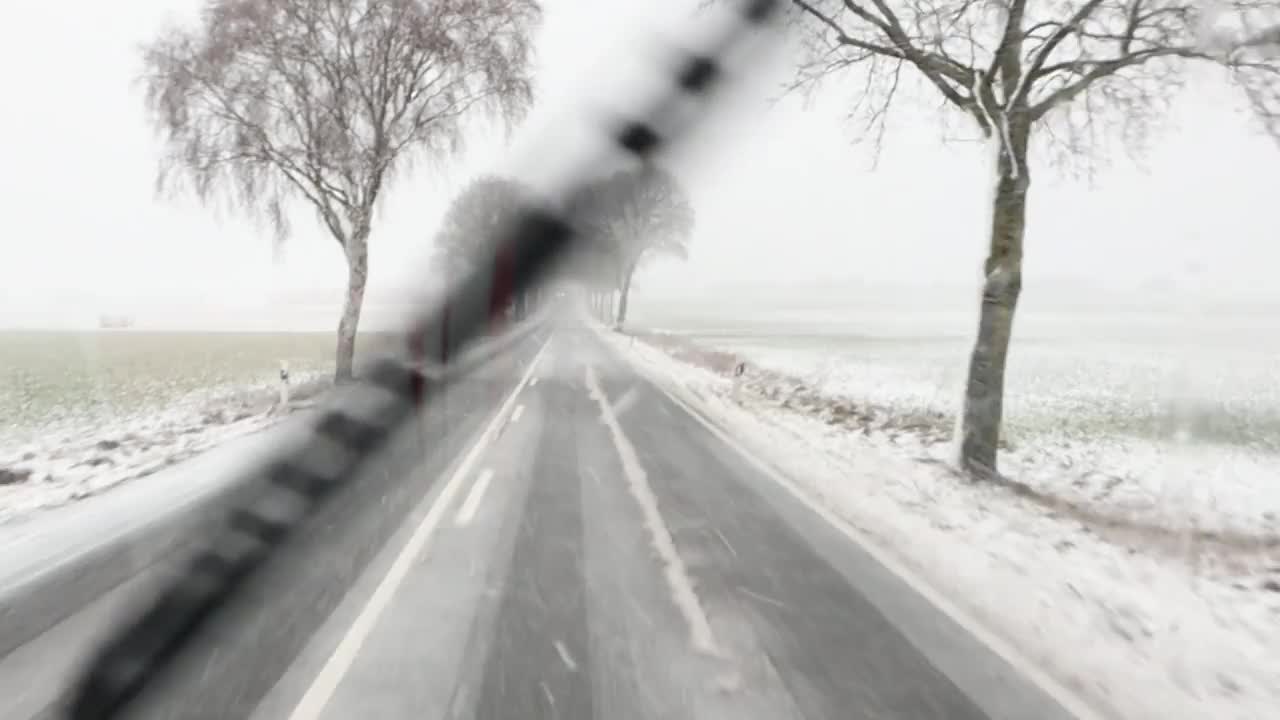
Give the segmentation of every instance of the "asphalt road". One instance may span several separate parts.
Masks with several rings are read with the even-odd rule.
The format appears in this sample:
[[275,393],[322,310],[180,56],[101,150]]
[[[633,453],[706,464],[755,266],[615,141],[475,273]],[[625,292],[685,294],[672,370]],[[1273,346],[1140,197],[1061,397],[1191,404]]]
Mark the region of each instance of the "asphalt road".
[[[157,681],[158,691],[134,707],[133,717],[286,720],[649,718],[1036,718],[1071,717],[1040,688],[782,487],[684,406],[637,373],[592,331],[563,313],[442,397],[424,422],[404,433],[382,461],[301,534],[179,663]],[[44,713],[79,655],[166,572],[162,563],[0,658],[0,717],[17,719]]]

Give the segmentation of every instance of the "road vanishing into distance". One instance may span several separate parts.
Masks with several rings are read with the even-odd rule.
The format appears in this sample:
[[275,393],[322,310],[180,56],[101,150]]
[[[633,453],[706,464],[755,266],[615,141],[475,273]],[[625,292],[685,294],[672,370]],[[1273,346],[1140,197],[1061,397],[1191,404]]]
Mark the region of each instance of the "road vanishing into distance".
[[[296,536],[133,709],[129,717],[279,720],[533,719],[783,718],[941,720],[1073,717],[1026,673],[996,654],[791,491],[711,422],[640,374],[575,311],[547,310],[513,347],[446,390],[374,465]],[[183,499],[182,520],[136,527],[124,550],[93,550],[114,535],[108,526],[183,487],[184,464],[147,488],[145,479],[49,515],[49,530],[35,520],[7,543],[0,587],[0,719],[56,718],[56,700],[97,640],[163,581],[187,548],[183,542],[236,500],[234,489],[219,488]],[[49,573],[63,535],[77,535],[74,568]]]

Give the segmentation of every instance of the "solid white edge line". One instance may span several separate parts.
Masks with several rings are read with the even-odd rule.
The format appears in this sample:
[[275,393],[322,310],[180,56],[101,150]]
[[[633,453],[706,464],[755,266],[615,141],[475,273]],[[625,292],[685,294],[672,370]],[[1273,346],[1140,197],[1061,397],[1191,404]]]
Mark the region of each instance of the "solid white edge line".
[[625,361],[639,374],[645,377],[665,395],[755,467],[783,487],[798,500],[838,530],[947,617],[965,630],[1079,720],[1106,720],[1106,715],[1029,659],[1020,651],[966,611],[943,595],[924,579],[837,514],[814,499],[808,493],[770,463],[760,458],[688,402],[676,395],[651,372],[624,355]]
[[485,468],[476,480],[455,517],[455,525],[460,526],[467,526],[474,517],[493,476],[493,470]]
[[465,478],[485,447],[500,427],[547,347],[549,341],[545,341],[521,379],[444,486],[426,515],[396,557],[392,565],[290,715],[288,720],[314,720],[324,710],[337,687],[353,663],[361,647],[418,557],[424,550]]

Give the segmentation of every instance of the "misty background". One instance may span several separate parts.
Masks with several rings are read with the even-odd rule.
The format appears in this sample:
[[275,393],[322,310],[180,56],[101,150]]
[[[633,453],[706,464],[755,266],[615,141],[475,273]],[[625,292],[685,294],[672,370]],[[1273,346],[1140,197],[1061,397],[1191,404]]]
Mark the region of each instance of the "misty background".
[[[331,330],[336,324],[345,274],[340,248],[307,215],[296,218],[294,234],[276,257],[268,230],[185,199],[156,197],[153,189],[159,146],[143,113],[137,46],[167,21],[192,17],[199,4],[136,0],[130,3],[19,4],[6,9],[0,27],[0,74],[9,101],[0,121],[0,328],[92,328],[102,313],[131,314],[141,329]],[[847,116],[853,87],[828,86],[811,99],[779,95],[794,66],[783,47],[769,64],[751,67],[702,139],[723,144],[710,154],[681,157],[672,164],[694,203],[697,217],[688,261],[657,260],[638,274],[632,307],[636,322],[664,326],[732,324],[734,320],[851,324],[891,333],[969,331],[989,214],[987,165],[978,142],[945,142],[935,105],[925,102],[898,108],[878,158]],[[1092,179],[1036,166],[1030,204],[1020,333],[1090,324],[1119,327],[1140,317],[1175,334],[1186,324],[1274,329],[1280,294],[1273,200],[1280,183],[1280,153],[1251,127],[1239,95],[1207,67],[1194,72],[1139,168],[1114,146]],[[546,153],[548,131],[570,141],[578,128],[558,122],[570,100],[616,97],[647,28],[665,27],[696,3],[674,3],[660,13],[648,3],[549,0],[537,43],[535,111],[513,139],[477,124],[465,154],[398,178],[374,220],[366,330],[387,324],[407,291],[422,289],[421,265],[440,217],[457,190],[474,175]]]

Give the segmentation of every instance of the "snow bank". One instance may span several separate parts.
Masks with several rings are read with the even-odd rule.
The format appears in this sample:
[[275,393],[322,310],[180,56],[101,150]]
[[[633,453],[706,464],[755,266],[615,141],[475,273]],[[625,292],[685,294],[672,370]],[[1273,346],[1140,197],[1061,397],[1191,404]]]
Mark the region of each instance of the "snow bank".
[[[863,406],[825,396],[803,381],[754,368],[736,388],[729,376],[735,355],[683,344],[654,344],[604,333],[621,352],[697,400],[717,422],[770,459],[812,495],[967,610],[986,627],[1094,705],[1126,718],[1271,718],[1280,704],[1280,655],[1271,649],[1280,633],[1280,553],[1264,543],[1243,548],[1192,534],[1173,534],[1139,523],[1110,522],[1090,511],[1121,513],[1137,501],[1124,497],[1115,481],[1099,481],[1067,499],[1041,496],[1035,486],[974,484],[955,476],[933,452],[944,450],[950,427],[947,418],[924,413],[908,418],[883,407]],[[1161,457],[1162,467],[1195,473],[1194,454]],[[1259,487],[1255,495],[1244,489],[1238,499],[1269,503],[1269,492]],[[1132,458],[1128,470],[1142,477],[1142,458]],[[1116,486],[1105,496],[1090,493],[1109,484]]]
[[211,388],[192,393],[160,412],[143,412],[121,418],[108,426],[62,423],[34,439],[19,443],[0,443],[0,523],[10,522],[37,510],[54,507],[101,492],[128,480],[145,476],[203,452],[223,442],[268,427],[295,410],[310,405],[310,399],[329,383],[323,372],[291,376],[290,405],[283,412],[278,406],[278,383],[266,382],[250,386],[232,385]]

